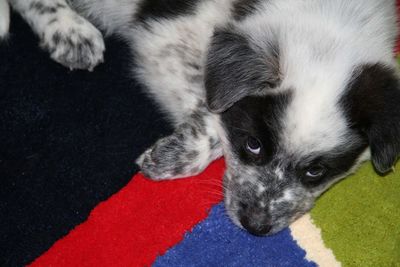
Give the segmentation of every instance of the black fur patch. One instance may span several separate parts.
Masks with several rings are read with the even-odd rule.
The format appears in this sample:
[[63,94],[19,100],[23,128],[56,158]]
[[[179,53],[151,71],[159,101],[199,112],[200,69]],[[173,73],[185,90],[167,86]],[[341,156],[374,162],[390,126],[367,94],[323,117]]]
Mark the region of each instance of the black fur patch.
[[248,39],[232,30],[217,30],[214,35],[208,55],[205,77],[205,84],[207,96],[207,103],[212,112],[222,112],[244,97],[264,92],[264,90],[274,88],[280,83],[279,58],[279,49],[278,44],[262,49],[264,52],[256,51]]
[[199,0],[141,0],[143,1],[139,4],[138,11],[135,16],[135,20],[142,21],[140,22],[145,22],[150,19],[167,18],[175,18],[181,16],[192,14],[194,13],[196,5],[201,1]]
[[380,64],[360,66],[354,73],[355,79],[351,82],[345,95],[343,95],[340,103],[345,112],[352,127],[358,130],[368,139],[371,150],[372,160],[377,171],[381,173],[387,173],[395,163],[400,153],[400,91],[399,82],[394,69]]
[[[313,160],[307,159],[302,159],[298,165],[295,168],[296,177],[298,177],[303,184],[308,187],[314,187],[325,184],[329,181],[335,178],[348,172],[352,168],[362,152],[364,152],[368,145],[366,139],[360,136],[357,140],[359,142],[354,142],[351,146],[347,146],[335,149],[329,152],[319,155],[313,155]],[[306,176],[307,171],[313,166],[317,166],[321,166],[325,169],[325,173],[317,179],[310,178]],[[350,137],[351,138],[356,138],[354,136]]]
[[239,21],[254,13],[256,10],[257,5],[261,2],[263,1],[261,0],[239,0],[234,3],[233,8],[232,14],[234,19]]
[[[274,155],[278,149],[276,141],[281,128],[282,127],[279,120],[291,99],[291,94],[286,94],[274,95],[262,97],[246,97],[239,101],[225,112],[221,114],[221,118],[234,152],[239,158],[243,162],[250,165],[263,165],[272,160]],[[247,140],[249,136],[255,137],[260,140],[262,147],[260,154],[256,156],[248,152],[246,148]]]

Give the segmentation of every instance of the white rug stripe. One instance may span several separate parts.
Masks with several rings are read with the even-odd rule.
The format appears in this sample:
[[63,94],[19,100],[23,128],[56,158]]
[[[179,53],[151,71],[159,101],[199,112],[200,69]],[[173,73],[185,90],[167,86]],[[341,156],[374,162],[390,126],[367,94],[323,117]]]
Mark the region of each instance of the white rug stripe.
[[306,260],[312,261],[316,263],[322,267],[332,267],[341,266],[341,263],[337,261],[331,249],[327,248],[322,240],[321,231],[313,222],[310,214],[307,214],[302,217],[293,223],[290,227],[294,240],[296,240],[299,246],[303,248],[306,252]]

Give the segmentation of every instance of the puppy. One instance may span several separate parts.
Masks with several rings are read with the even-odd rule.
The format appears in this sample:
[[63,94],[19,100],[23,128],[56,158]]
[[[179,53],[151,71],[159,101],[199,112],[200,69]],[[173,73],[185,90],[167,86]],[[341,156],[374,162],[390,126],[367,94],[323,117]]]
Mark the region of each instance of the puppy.
[[[149,0],[8,0],[9,4],[26,19],[40,39],[41,46],[48,51],[54,60],[72,69],[92,69],[103,60],[104,44],[100,31],[107,35],[115,34],[124,38],[131,47],[134,60],[133,73],[170,117],[176,129],[173,134],[159,140],[137,160],[143,173],[154,180],[174,179],[198,174],[213,160],[225,155],[227,167],[224,179],[224,195],[226,210],[234,223],[256,235],[274,234],[311,209],[316,198],[333,184],[355,170],[362,161],[371,159],[377,171],[382,174],[391,171],[400,153],[400,95],[399,80],[393,53],[397,33],[395,0],[389,0],[167,0],[163,1]],[[6,29],[8,21],[4,19],[0,29]]]

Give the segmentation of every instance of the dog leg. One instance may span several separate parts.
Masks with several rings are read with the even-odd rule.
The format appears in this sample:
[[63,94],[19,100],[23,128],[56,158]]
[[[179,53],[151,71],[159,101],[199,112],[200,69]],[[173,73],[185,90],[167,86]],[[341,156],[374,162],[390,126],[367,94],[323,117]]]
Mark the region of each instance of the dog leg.
[[160,180],[182,178],[195,175],[203,171],[208,165],[212,161],[222,156],[222,150],[219,139],[214,126],[215,119],[210,114],[206,115],[199,115],[199,113],[193,113],[190,117],[189,121],[177,127],[173,134],[159,140],[150,148],[141,155],[136,163],[141,167],[141,172],[148,177],[154,180]]
[[9,2],[16,11],[20,13],[25,20],[30,24],[33,30],[40,37],[40,45],[49,52],[53,59],[63,65],[72,69],[85,69],[92,70],[95,66],[103,61],[103,53],[105,49],[103,38],[101,33],[92,24],[72,10],[65,0],[10,0]]

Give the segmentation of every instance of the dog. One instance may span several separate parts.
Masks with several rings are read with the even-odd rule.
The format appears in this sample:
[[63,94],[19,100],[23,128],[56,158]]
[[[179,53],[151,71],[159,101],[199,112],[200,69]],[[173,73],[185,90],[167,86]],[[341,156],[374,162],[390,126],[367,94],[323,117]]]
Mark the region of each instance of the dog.
[[383,174],[391,171],[400,154],[400,94],[398,70],[393,53],[397,32],[395,0],[163,0],[0,0],[1,11],[0,34],[6,37],[9,21],[8,4],[26,20],[40,39],[40,44],[54,60],[71,69],[92,69],[103,61],[104,44],[103,35],[119,35],[130,45],[134,61],[133,74],[145,87],[148,93],[169,116],[175,128],[174,133],[159,140],[139,157],[137,163],[145,175],[154,180],[176,179],[195,175],[203,171],[213,160],[224,156],[228,167],[223,180],[225,208],[233,223],[253,234],[260,236],[270,235],[278,232],[312,208],[315,199],[332,185],[356,170],[361,162],[370,159],[378,173]]

